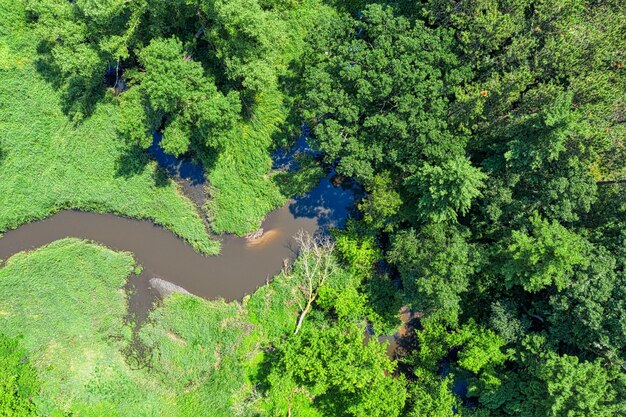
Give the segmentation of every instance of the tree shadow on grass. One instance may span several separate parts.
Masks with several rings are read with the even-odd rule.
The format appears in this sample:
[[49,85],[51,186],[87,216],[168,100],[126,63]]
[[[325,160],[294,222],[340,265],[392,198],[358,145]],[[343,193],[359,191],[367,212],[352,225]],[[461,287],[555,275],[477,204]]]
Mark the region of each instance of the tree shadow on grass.
[[[121,177],[127,179],[143,174],[148,167],[151,160],[150,156],[146,151],[146,150],[137,145],[133,145],[126,148],[116,161],[116,168],[115,177]],[[154,182],[154,185],[160,188],[168,186],[172,180],[167,171],[164,167],[157,166],[151,175]]]
[[270,375],[275,368],[281,364],[283,353],[273,347],[264,351],[264,360],[256,367],[255,371],[251,376],[252,379],[259,391],[264,393],[268,392],[271,387],[270,383],[268,381]]
[[148,156],[142,148],[136,145],[134,145],[125,149],[116,162],[116,170],[115,177],[122,177],[127,179],[143,173],[147,167],[150,160]]
[[152,177],[154,181],[154,183],[158,188],[164,187],[170,184],[172,180],[168,175],[168,174],[163,168],[159,167],[158,166],[152,174]]

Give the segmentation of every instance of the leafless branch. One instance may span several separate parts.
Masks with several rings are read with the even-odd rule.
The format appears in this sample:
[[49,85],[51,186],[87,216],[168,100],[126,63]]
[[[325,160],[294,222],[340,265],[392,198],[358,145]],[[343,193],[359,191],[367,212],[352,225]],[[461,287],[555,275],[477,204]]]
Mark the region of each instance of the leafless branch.
[[302,273],[301,281],[298,288],[304,299],[304,303],[299,303],[301,311],[294,334],[298,333],[306,316],[310,311],[319,291],[336,271],[336,267],[332,258],[332,254],[334,247],[334,243],[330,237],[319,237],[313,236],[307,232],[300,230],[294,238],[299,247],[299,256],[298,261],[301,265]]

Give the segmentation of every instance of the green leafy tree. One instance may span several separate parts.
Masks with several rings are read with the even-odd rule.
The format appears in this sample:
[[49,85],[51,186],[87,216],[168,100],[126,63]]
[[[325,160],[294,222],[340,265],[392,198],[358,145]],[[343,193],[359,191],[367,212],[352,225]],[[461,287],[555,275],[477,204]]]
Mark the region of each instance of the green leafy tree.
[[386,171],[396,182],[416,172],[422,160],[438,162],[463,152],[464,139],[452,137],[447,125],[448,96],[459,82],[461,76],[455,56],[450,50],[451,37],[448,32],[431,29],[423,23],[395,15],[392,8],[378,5],[367,5],[358,19],[344,15],[324,23],[312,40],[313,46],[307,57],[303,78],[303,115],[314,131],[313,144],[324,151],[328,162],[338,161],[337,168],[340,173],[366,181],[372,180],[376,174]]
[[217,147],[223,143],[225,136],[233,133],[240,108],[239,100],[234,91],[227,96],[218,92],[214,82],[205,72],[200,63],[192,60],[185,54],[182,43],[176,37],[167,39],[155,39],[139,53],[139,62],[145,72],[138,74],[139,85],[122,95],[120,131],[143,147],[147,147],[152,142],[148,133],[153,129],[165,125],[161,145],[165,151],[174,155],[179,155],[187,151],[195,137],[200,146]]
[[363,219],[371,228],[389,230],[393,227],[394,220],[402,204],[402,199],[389,176],[384,174],[377,174],[369,182],[367,188],[368,194],[359,205],[359,209],[363,214]]
[[520,369],[503,374],[504,383],[494,390],[486,390],[480,396],[480,400],[484,407],[493,411],[493,415],[512,416],[522,415],[532,417],[546,416],[551,417],[615,416],[623,414],[626,410],[620,394],[624,392],[624,380],[618,373],[604,367],[601,358],[594,361],[581,361],[575,356],[557,354],[550,347],[545,345],[545,340],[537,335],[526,339],[517,359]]
[[20,344],[18,339],[10,338],[0,333],[0,415],[8,417],[16,417],[37,416],[37,407],[34,401],[39,391],[40,387],[36,372],[32,365],[28,362],[26,352]]
[[455,324],[459,318],[461,296],[467,290],[469,276],[473,271],[471,254],[472,248],[466,241],[463,234],[452,228],[448,228],[441,224],[432,224],[423,228],[417,233],[412,230],[405,230],[395,235],[388,256],[389,261],[398,267],[403,284],[407,300],[413,308],[435,316],[451,324]]
[[394,364],[386,355],[384,346],[374,339],[364,342],[362,329],[358,327],[345,327],[333,326],[327,327],[305,326],[299,334],[290,337],[278,346],[276,354],[272,361],[272,369],[268,379],[270,385],[266,402],[271,416],[295,415],[316,415],[309,409],[314,408],[322,415],[345,416],[399,416],[404,405],[405,391],[403,378],[393,378]]
[[116,77],[122,61],[130,58],[132,48],[136,43],[141,17],[147,7],[147,2],[128,2],[121,0],[110,0],[102,2],[88,1],[63,2],[52,0],[35,1],[27,0],[26,7],[36,24],[37,34],[43,39],[39,49],[44,52],[40,60],[40,67],[56,86],[60,88],[63,94],[64,110],[78,121],[93,111],[97,102],[105,94],[104,76],[107,69],[114,71]]
[[353,219],[349,219],[344,230],[337,229],[332,232],[335,239],[335,252],[348,267],[351,273],[360,278],[368,278],[372,273],[374,264],[382,259],[382,254],[373,235],[358,222]]
[[413,193],[418,199],[416,206],[418,216],[428,221],[441,222],[456,220],[458,213],[467,214],[473,199],[480,195],[480,190],[486,177],[480,170],[472,166],[470,162],[464,157],[459,157],[447,160],[439,166],[426,163],[420,168],[416,174],[408,177],[405,181],[408,191]]
[[551,295],[549,299],[549,306],[543,311],[550,325],[549,332],[556,342],[569,345],[575,348],[601,356],[622,367],[626,366],[626,332],[622,324],[626,318],[625,300],[626,288],[621,272],[616,271],[615,259],[604,250],[596,249],[592,255],[593,261],[585,268],[580,268],[574,275],[570,285],[562,291]]
[[452,391],[453,378],[451,376],[441,377],[421,368],[414,370],[415,376],[415,380],[407,388],[407,411],[405,415],[409,417],[449,417],[454,410],[460,408],[459,399]]
[[503,267],[502,271],[509,287],[516,284],[521,285],[526,291],[535,292],[553,284],[559,291],[569,286],[577,266],[586,266],[591,262],[587,255],[588,243],[579,236],[571,232],[556,222],[549,222],[536,215],[530,219],[532,230],[530,234],[523,231],[513,231],[512,241],[507,250],[509,258]]
[[283,22],[263,9],[259,1],[255,0],[208,0],[200,3],[199,11],[205,38],[225,69],[226,77],[233,82],[252,92],[258,92],[263,91],[277,84],[277,71],[275,67],[279,64],[280,58],[287,41],[285,34],[287,30]]

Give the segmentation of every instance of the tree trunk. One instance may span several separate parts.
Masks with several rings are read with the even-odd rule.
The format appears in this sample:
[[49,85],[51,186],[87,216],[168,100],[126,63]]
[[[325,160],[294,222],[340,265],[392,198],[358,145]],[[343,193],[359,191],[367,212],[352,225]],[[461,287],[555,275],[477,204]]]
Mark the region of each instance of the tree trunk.
[[301,313],[298,320],[296,329],[295,330],[294,334],[298,333],[303,323],[303,321],[306,315],[310,311],[311,305],[313,300],[311,299],[307,304],[305,308]]

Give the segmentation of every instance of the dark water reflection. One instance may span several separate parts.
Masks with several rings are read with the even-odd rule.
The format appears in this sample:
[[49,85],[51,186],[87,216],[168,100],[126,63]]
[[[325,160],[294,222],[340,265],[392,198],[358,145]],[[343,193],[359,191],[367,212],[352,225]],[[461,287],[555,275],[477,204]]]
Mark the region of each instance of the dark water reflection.
[[161,147],[162,135],[161,133],[155,133],[153,136],[153,143],[148,149],[149,154],[156,160],[159,165],[167,171],[170,176],[187,181],[192,185],[201,185],[205,183],[205,179],[204,170],[201,164],[194,162],[191,158],[187,156],[180,158],[174,156],[166,153]]
[[[351,181],[334,181],[338,178],[333,168],[327,167],[327,175],[320,181],[318,185],[306,193],[295,197],[288,204],[290,213],[297,219],[302,218],[315,219],[320,230],[324,232],[333,227],[343,227],[348,217],[354,214],[354,202],[362,195],[362,190]],[[304,123],[302,127],[302,134],[290,150],[277,150],[273,156],[273,169],[295,171],[299,168],[295,157],[299,154],[306,154],[319,159],[321,154],[311,149],[307,141],[309,129]]]
[[304,218],[315,219],[317,225],[322,231],[326,231],[330,228],[335,227],[343,227],[347,218],[352,214],[355,201],[359,194],[358,188],[343,185],[335,186],[332,181],[334,175],[331,173],[321,180],[319,185],[306,194],[295,197],[289,204],[289,210],[295,219]]

